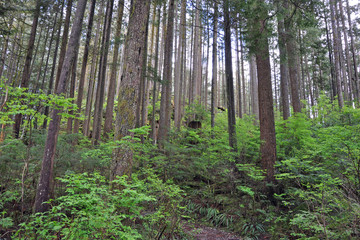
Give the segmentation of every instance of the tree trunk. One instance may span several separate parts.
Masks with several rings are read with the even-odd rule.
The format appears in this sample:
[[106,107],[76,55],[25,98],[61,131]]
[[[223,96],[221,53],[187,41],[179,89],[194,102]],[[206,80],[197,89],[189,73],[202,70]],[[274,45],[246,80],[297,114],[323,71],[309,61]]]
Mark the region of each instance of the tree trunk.
[[109,86],[107,102],[105,117],[104,130],[104,134],[107,138],[107,134],[113,129],[113,112],[115,95],[116,85],[116,81],[118,65],[118,59],[120,43],[120,39],[122,23],[124,7],[124,0],[119,0],[118,3],[118,13],[116,26],[115,41],[114,49],[113,62],[111,68],[111,70]]
[[239,45],[239,38],[238,27],[235,28],[236,40],[236,62],[237,72],[236,70],[237,76],[237,80],[238,98],[238,107],[237,112],[238,110],[238,117],[241,118],[242,118],[242,102],[241,85],[241,80],[240,75],[241,77],[240,70],[240,63],[239,50],[240,52]]
[[[97,69],[99,58],[97,57],[101,54],[99,54],[99,42],[101,34],[101,27],[102,21],[98,20],[96,27],[97,31],[96,31],[93,49],[92,54],[92,61],[90,69],[88,88],[86,105],[85,110],[85,118],[83,126],[83,132],[84,136],[90,136],[91,131],[90,130],[91,116],[91,112],[93,103],[93,99],[95,86],[95,81]],[[104,1],[101,1],[100,10],[100,14],[99,18],[102,19],[102,17],[104,6]]]
[[[299,87],[299,83],[300,79],[299,75],[297,58],[298,60],[298,47],[296,41],[296,35],[294,23],[294,19],[291,19],[289,12],[286,21],[285,19],[286,43],[288,62],[289,72],[291,92],[291,100],[293,108],[294,113],[297,113],[301,112],[301,107]],[[289,11],[290,9],[288,5],[288,0],[285,0],[284,7]]]
[[200,44],[201,40],[200,36],[201,32],[200,25],[200,0],[196,0],[195,20],[194,33],[194,40],[193,44],[194,46],[193,55],[193,59],[192,80],[192,97],[190,103],[194,103],[195,99],[196,100],[200,101],[199,96],[200,98],[201,72],[201,48]]
[[170,128],[171,106],[171,97],[172,75],[172,61],[174,26],[174,0],[170,0],[169,4],[167,29],[165,41],[164,62],[163,78],[164,84],[162,85],[161,98],[160,113],[159,130],[158,137],[159,143],[159,147],[162,147],[163,142],[167,139],[168,132]]
[[229,8],[229,0],[225,0],[224,5],[224,28],[225,36],[224,40],[225,44],[225,55],[226,87],[227,97],[228,117],[228,121],[229,143],[230,147],[236,152],[237,150],[236,127],[235,109],[234,94],[233,74],[232,65],[231,41],[231,32]]
[[186,40],[185,35],[186,37],[186,0],[182,0],[181,2],[180,25],[179,37],[178,54],[177,64],[175,66],[175,71],[174,94],[174,121],[175,127],[180,128],[181,118],[181,103],[182,89],[184,62],[184,46],[183,46]]
[[212,74],[211,95],[211,127],[214,128],[215,124],[215,116],[217,105],[217,41],[218,21],[218,6],[217,2],[214,2],[214,8],[213,29],[213,35],[212,64]]
[[[87,31],[84,49],[83,58],[80,76],[78,91],[77,100],[77,117],[80,117],[82,102],[84,87],[86,72],[87,65],[89,53],[89,48],[92,32],[94,16],[96,1],[97,0],[92,0],[90,9],[88,22]],[[79,119],[75,118],[74,123],[73,133],[78,133],[79,131],[79,127],[80,123]]]
[[[150,1],[132,1],[130,12],[131,13],[128,26],[128,31],[124,48],[124,55],[125,57],[119,96],[117,117],[116,122],[115,139],[119,141],[122,137],[130,135],[129,131],[135,127],[135,117],[138,98],[140,81],[143,67],[143,55],[145,52],[145,41],[147,41],[146,30],[148,15],[150,8]],[[113,151],[113,155],[110,178],[113,179],[119,175],[130,175],[132,168],[133,154],[132,150],[124,146],[121,146]]]
[[333,41],[334,55],[335,63],[334,61],[335,67],[335,79],[337,88],[337,92],[338,102],[340,109],[344,107],[344,101],[342,91],[342,87],[340,75],[340,68],[339,49],[339,40],[338,33],[335,22],[335,10],[334,8],[335,2],[334,0],[330,0],[330,1],[331,23],[333,32]]
[[286,38],[285,31],[284,21],[282,17],[278,17],[278,43],[279,47],[280,63],[280,81],[281,103],[281,108],[284,121],[285,120],[287,120],[290,116],[289,94],[289,85],[288,87],[289,80],[289,76],[287,60]]
[[107,3],[105,18],[103,31],[100,62],[98,80],[98,84],[94,111],[93,134],[93,141],[95,145],[98,145],[101,138],[101,129],[103,114],[103,107],[105,91],[105,84],[107,65],[108,52],[110,43],[111,24],[113,7],[114,3],[114,0],[108,0]]
[[358,68],[356,56],[357,56],[354,45],[353,29],[352,28],[351,16],[349,4],[349,0],[346,0],[347,16],[349,28],[350,43],[350,47],[352,54],[353,65],[354,71],[354,86],[355,84],[357,102],[359,103],[360,101],[360,90],[358,74]]
[[[50,188],[50,184],[53,180],[53,176],[52,176],[55,152],[58,135],[60,128],[60,124],[61,118],[59,114],[62,111],[59,109],[54,109],[50,123],[47,138],[45,144],[45,149],[39,181],[36,193],[34,208],[35,213],[48,211],[49,205],[44,202],[49,201]],[[81,37],[81,28],[83,20],[87,0],[79,0],[77,6],[75,17],[71,34],[68,47],[66,51],[64,62],[62,67],[57,90],[56,89],[56,94],[59,95],[64,93],[66,89],[66,83],[70,73],[70,69],[73,63],[75,56],[77,48],[78,50],[80,35]]]
[[259,107],[260,133],[261,145],[260,149],[261,153],[261,161],[263,170],[266,171],[266,175],[265,182],[275,182],[275,175],[274,167],[276,159],[276,147],[275,128],[273,106],[273,101],[271,77],[271,71],[268,38],[268,33],[264,19],[268,18],[267,10],[263,8],[258,10],[258,18],[254,20],[253,27],[254,35],[256,35],[255,46],[257,46],[256,55],[256,59],[258,79]]
[[[20,87],[23,88],[28,88],[30,79],[31,71],[30,72],[32,57],[33,59],[33,52],[35,41],[36,34],[40,12],[42,0],[37,0],[36,3],[36,7],[34,13],[33,21],[29,39],[27,52],[26,56],[25,63],[22,75],[21,83]],[[20,128],[22,120],[22,114],[17,114],[15,117],[14,130],[14,134],[15,138],[19,138]]]
[[55,84],[55,92],[58,88],[58,85],[62,67],[64,60],[67,46],[68,40],[69,28],[70,24],[71,12],[72,8],[73,0],[68,0],[67,5],[65,20],[64,24],[64,28],[63,32],[61,45],[60,52],[58,67]]
[[251,55],[249,60],[250,70],[250,84],[251,100],[252,116],[253,114],[255,118],[255,122],[257,122],[259,119],[259,103],[258,84],[258,79],[257,72],[256,57],[253,55]]
[[[61,10],[59,25],[58,30],[57,28],[58,33],[56,39],[55,49],[53,59],[51,72],[49,82],[49,86],[47,91],[47,95],[50,95],[52,92],[54,81],[55,68],[56,66],[59,44],[60,40],[61,30],[62,23],[63,13],[64,4],[65,0],[63,0]],[[46,106],[44,111],[44,115],[47,117],[49,114],[49,108],[50,107]],[[45,119],[42,128],[45,129],[46,129],[47,125],[47,119]]]

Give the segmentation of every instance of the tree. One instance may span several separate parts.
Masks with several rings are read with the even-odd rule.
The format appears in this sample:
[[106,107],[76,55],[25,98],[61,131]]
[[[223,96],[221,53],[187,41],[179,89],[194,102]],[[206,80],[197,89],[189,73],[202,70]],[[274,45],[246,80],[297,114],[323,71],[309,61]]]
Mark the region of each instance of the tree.
[[93,141],[95,145],[99,144],[101,137],[101,130],[103,111],[103,107],[105,95],[105,81],[107,66],[107,60],[110,42],[111,24],[114,0],[108,0],[107,2],[105,18],[103,31],[100,61],[98,77],[98,82],[96,96],[95,106],[94,111],[93,134]]
[[235,125],[236,127],[235,111],[234,92],[233,75],[232,64],[231,41],[231,27],[229,9],[229,0],[225,0],[223,5],[224,11],[224,24],[225,40],[224,38],[225,44],[225,60],[226,82],[227,103],[228,111],[228,121],[229,143],[230,147],[235,151],[237,151],[237,145],[236,132]]
[[[87,31],[84,49],[83,58],[80,76],[78,91],[77,100],[77,116],[78,118],[81,111],[81,109],[82,102],[84,87],[85,79],[87,63],[88,61],[89,51],[89,47],[91,38],[94,19],[94,14],[95,10],[96,0],[92,0],[91,3],[90,11],[89,15]],[[79,120],[75,119],[74,123],[74,127],[73,131],[74,133],[78,133],[79,129]]]
[[161,147],[163,143],[160,142],[166,140],[168,132],[170,127],[171,107],[171,97],[172,75],[172,53],[174,29],[174,0],[170,0],[169,4],[168,17],[167,29],[165,41],[164,61],[163,80],[164,84],[162,85],[161,98],[160,112],[159,131],[158,137],[160,145],[159,146]]
[[268,15],[265,1],[256,1],[258,11],[256,16],[254,16],[251,22],[252,26],[251,33],[253,44],[252,49],[256,49],[255,51],[257,68],[258,80],[259,108],[260,134],[260,138],[262,142],[260,147],[262,168],[266,171],[266,182],[271,182],[275,181],[275,175],[274,167],[276,159],[276,147],[275,128],[273,106],[273,101],[271,79],[271,72],[268,37],[269,31],[267,28],[265,19],[269,16]]
[[[60,127],[61,116],[58,114],[62,111],[58,108],[53,110],[52,119],[49,124],[48,132],[45,144],[45,150],[41,168],[40,177],[36,193],[34,208],[34,212],[43,212],[47,210],[49,206],[45,202],[49,201],[50,188],[50,184],[53,179],[52,173],[53,173],[54,158],[55,154],[57,140]],[[58,87],[56,91],[56,94],[60,95],[66,92],[66,83],[70,73],[71,67],[73,63],[77,49],[78,49],[81,30],[87,0],[78,0],[77,7],[68,47],[65,56],[63,65],[61,71]]]
[[214,3],[214,9],[213,28],[213,32],[212,61],[212,74],[211,95],[211,127],[214,128],[215,124],[215,116],[217,101],[217,71],[217,42],[218,20],[218,5],[216,1]]
[[[25,63],[22,75],[21,83],[20,87],[23,88],[28,88],[30,79],[31,71],[31,64],[33,56],[33,52],[35,44],[35,40],[37,29],[40,13],[41,8],[42,4],[42,0],[37,0],[36,3],[36,8],[35,6],[33,21],[29,39],[27,52],[26,56]],[[19,137],[20,128],[22,119],[22,114],[17,114],[15,117],[14,129],[14,133],[15,139]]]
[[[119,141],[122,137],[131,135],[130,134],[129,130],[135,128],[135,120],[136,108],[138,100],[140,81],[143,66],[143,55],[145,51],[145,41],[148,39],[145,33],[150,7],[150,1],[132,1],[130,9],[130,17],[128,27],[128,32],[126,38],[124,49],[124,53],[123,72],[121,78],[121,82],[118,103],[118,110],[116,120],[115,139]],[[120,146],[114,150],[111,166],[111,179],[113,179],[119,175],[131,175],[133,154],[132,150],[125,146]]]

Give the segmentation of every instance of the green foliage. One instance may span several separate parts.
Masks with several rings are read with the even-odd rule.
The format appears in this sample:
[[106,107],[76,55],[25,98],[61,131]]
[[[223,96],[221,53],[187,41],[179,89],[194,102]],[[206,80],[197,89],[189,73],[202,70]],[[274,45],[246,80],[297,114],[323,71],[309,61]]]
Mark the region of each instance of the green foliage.
[[[145,230],[138,227],[136,223],[141,220],[147,231],[151,231],[151,233],[145,231],[145,235],[155,236],[151,234],[157,234],[165,227],[168,228],[173,232],[178,223],[178,219],[177,215],[180,209],[181,190],[169,182],[165,184],[160,180],[150,170],[142,176],[148,175],[141,181],[137,175],[133,175],[130,180],[127,176],[120,177],[112,182],[112,188],[110,188],[108,183],[104,177],[97,173],[91,174],[71,174],[59,179],[62,183],[66,185],[66,194],[50,201],[51,209],[47,212],[34,215],[29,222],[20,224],[21,227],[16,234],[16,238],[21,239],[55,239],[59,238],[74,239],[143,239],[141,232]],[[177,218],[176,222],[173,218]]]
[[65,110],[61,114],[63,117],[68,118],[70,117],[75,118],[76,116],[68,113],[68,112],[77,110],[77,105],[72,103],[74,99],[52,94],[48,95],[41,91],[37,93],[31,92],[24,88],[18,88],[5,85],[4,80],[5,79],[1,79],[0,84],[0,90],[7,92],[8,98],[3,110],[0,113],[0,124],[10,124],[14,123],[12,117],[17,114],[21,114],[28,117],[30,120],[36,117],[40,123],[44,120],[46,116],[42,114],[41,108],[48,107]]

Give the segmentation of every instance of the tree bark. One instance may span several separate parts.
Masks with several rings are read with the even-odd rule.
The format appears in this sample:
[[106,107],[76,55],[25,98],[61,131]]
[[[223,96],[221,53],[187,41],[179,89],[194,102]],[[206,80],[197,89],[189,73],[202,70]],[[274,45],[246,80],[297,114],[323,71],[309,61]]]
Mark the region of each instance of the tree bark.
[[168,17],[167,29],[165,41],[164,62],[163,78],[164,84],[162,85],[161,98],[160,113],[159,130],[158,137],[159,143],[159,147],[163,147],[163,143],[167,138],[168,132],[170,128],[171,106],[171,98],[172,76],[172,64],[173,46],[174,24],[174,0],[170,0],[169,4]]
[[181,2],[180,25],[179,37],[178,52],[178,56],[177,63],[175,66],[175,71],[174,94],[174,121],[175,127],[180,128],[181,118],[181,107],[182,85],[183,80],[184,58],[184,45],[186,40],[185,35],[186,37],[186,0],[182,0]]
[[[280,81],[281,103],[281,107],[283,119],[286,120],[290,117],[289,93],[289,76],[287,60],[286,38],[285,31],[284,21],[282,17],[278,17],[278,43],[279,47],[280,63]],[[280,5],[280,9],[282,8]]]
[[118,65],[118,61],[120,42],[121,31],[122,23],[124,8],[124,0],[119,0],[118,3],[118,13],[116,26],[115,39],[114,51],[113,58],[113,62],[111,66],[111,71],[109,83],[109,87],[107,101],[105,117],[104,130],[104,134],[107,138],[107,134],[113,129],[113,112],[115,95],[116,85],[116,81]]
[[225,39],[224,38],[225,45],[225,61],[226,83],[227,100],[228,114],[228,121],[229,143],[230,147],[236,152],[237,150],[236,127],[235,109],[234,94],[233,74],[232,65],[231,41],[231,32],[229,8],[229,0],[225,0],[223,7],[224,7],[224,25]]
[[215,117],[217,105],[217,54],[217,41],[218,21],[218,5],[216,1],[214,3],[214,9],[213,28],[213,32],[212,61],[212,74],[211,95],[211,127],[214,128],[215,124]]
[[[77,117],[80,117],[84,88],[86,72],[87,65],[89,53],[89,47],[91,38],[94,19],[94,14],[95,10],[96,0],[92,0],[91,3],[88,21],[87,31],[84,49],[82,64],[79,83],[77,99]],[[79,131],[80,123],[79,119],[75,118],[74,123],[73,133],[78,133]]]
[[[54,109],[50,123],[47,138],[45,144],[45,149],[39,181],[36,193],[34,208],[35,213],[48,211],[49,205],[44,202],[49,201],[50,188],[50,184],[53,180],[52,174],[57,140],[60,127],[61,116],[58,114],[62,111],[59,109]],[[59,95],[64,93],[66,89],[66,83],[69,76],[71,67],[73,63],[75,55],[79,45],[79,41],[81,33],[81,28],[83,20],[87,0],[79,0],[77,6],[75,17],[71,34],[68,47],[66,51],[64,63],[61,70],[58,87],[55,94]]]
[[238,108],[237,110],[239,119],[240,118],[242,118],[242,98],[241,89],[242,91],[241,84],[241,76],[240,63],[239,50],[240,52],[239,45],[239,38],[238,27],[235,28],[236,40],[236,65],[237,69],[236,73],[237,79],[238,99],[237,104],[238,102]]
[[[29,86],[30,77],[31,73],[30,68],[31,70],[31,63],[33,56],[33,52],[35,43],[35,39],[37,30],[38,22],[40,14],[41,4],[41,0],[37,0],[36,3],[36,7],[34,13],[33,21],[29,39],[27,52],[25,62],[24,68],[22,74],[21,84],[20,87],[23,88],[28,88]],[[19,138],[20,128],[22,120],[22,114],[17,114],[15,117],[14,130],[14,134],[15,138]]]
[[[143,67],[143,55],[145,52],[145,41],[147,41],[146,31],[147,17],[150,10],[150,1],[132,1],[130,9],[130,17],[128,27],[128,31],[124,48],[124,56],[125,56],[118,103],[118,109],[116,121],[115,140],[120,140],[122,137],[130,135],[129,131],[135,127],[135,117],[138,98],[140,81]],[[133,154],[132,150],[124,146],[121,146],[113,151],[113,155],[110,178],[113,179],[117,176],[126,175],[130,175],[132,168]]]
[[114,0],[108,0],[107,3],[105,18],[103,32],[101,51],[100,64],[99,68],[98,83],[96,98],[94,111],[93,134],[93,144],[98,145],[101,138],[101,129],[103,114],[103,107],[105,91],[105,82],[107,67],[107,63],[108,53],[110,42],[111,24],[113,7],[114,3]]
[[335,68],[335,79],[337,88],[337,92],[338,102],[340,109],[342,109],[344,105],[344,101],[343,97],[341,80],[340,75],[340,68],[339,49],[339,40],[338,33],[335,22],[335,10],[334,8],[335,2],[334,0],[330,0],[331,23],[332,27],[333,39],[334,57],[335,61],[334,60]]
[[64,24],[64,28],[62,36],[62,40],[61,44],[59,60],[56,78],[55,85],[55,92],[58,88],[58,85],[62,67],[64,60],[67,46],[68,40],[69,28],[70,24],[71,12],[72,8],[73,0],[68,0],[67,5],[65,20]]
[[267,21],[263,21],[268,17],[267,10],[263,7],[258,10],[258,17],[254,19],[253,25],[253,31],[257,37],[255,40],[255,46],[257,46],[256,55],[256,59],[258,79],[259,107],[260,133],[261,145],[260,149],[261,153],[261,162],[263,170],[266,171],[265,182],[275,182],[275,174],[274,167],[276,159],[276,148],[275,127],[273,107],[273,101],[271,77],[271,71],[268,38],[268,31],[265,25]]
[[[285,21],[286,41],[287,55],[289,72],[291,92],[291,101],[293,108],[294,113],[298,113],[301,112],[301,107],[299,87],[299,83],[300,79],[299,75],[297,58],[298,60],[298,47],[296,41],[296,33],[294,29],[295,28],[294,23],[294,19],[291,18],[291,14],[289,12]],[[285,0],[284,7],[289,11],[290,9],[288,5],[288,0]]]

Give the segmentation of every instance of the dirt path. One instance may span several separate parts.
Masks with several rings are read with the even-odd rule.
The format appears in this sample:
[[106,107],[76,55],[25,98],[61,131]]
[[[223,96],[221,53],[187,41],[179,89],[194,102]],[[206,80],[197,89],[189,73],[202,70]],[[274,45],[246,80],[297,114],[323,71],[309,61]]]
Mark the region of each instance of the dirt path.
[[197,240],[241,240],[241,238],[240,237],[235,235],[213,227],[204,226],[199,224],[194,223],[196,224],[185,223],[184,226],[184,231],[193,237]]

